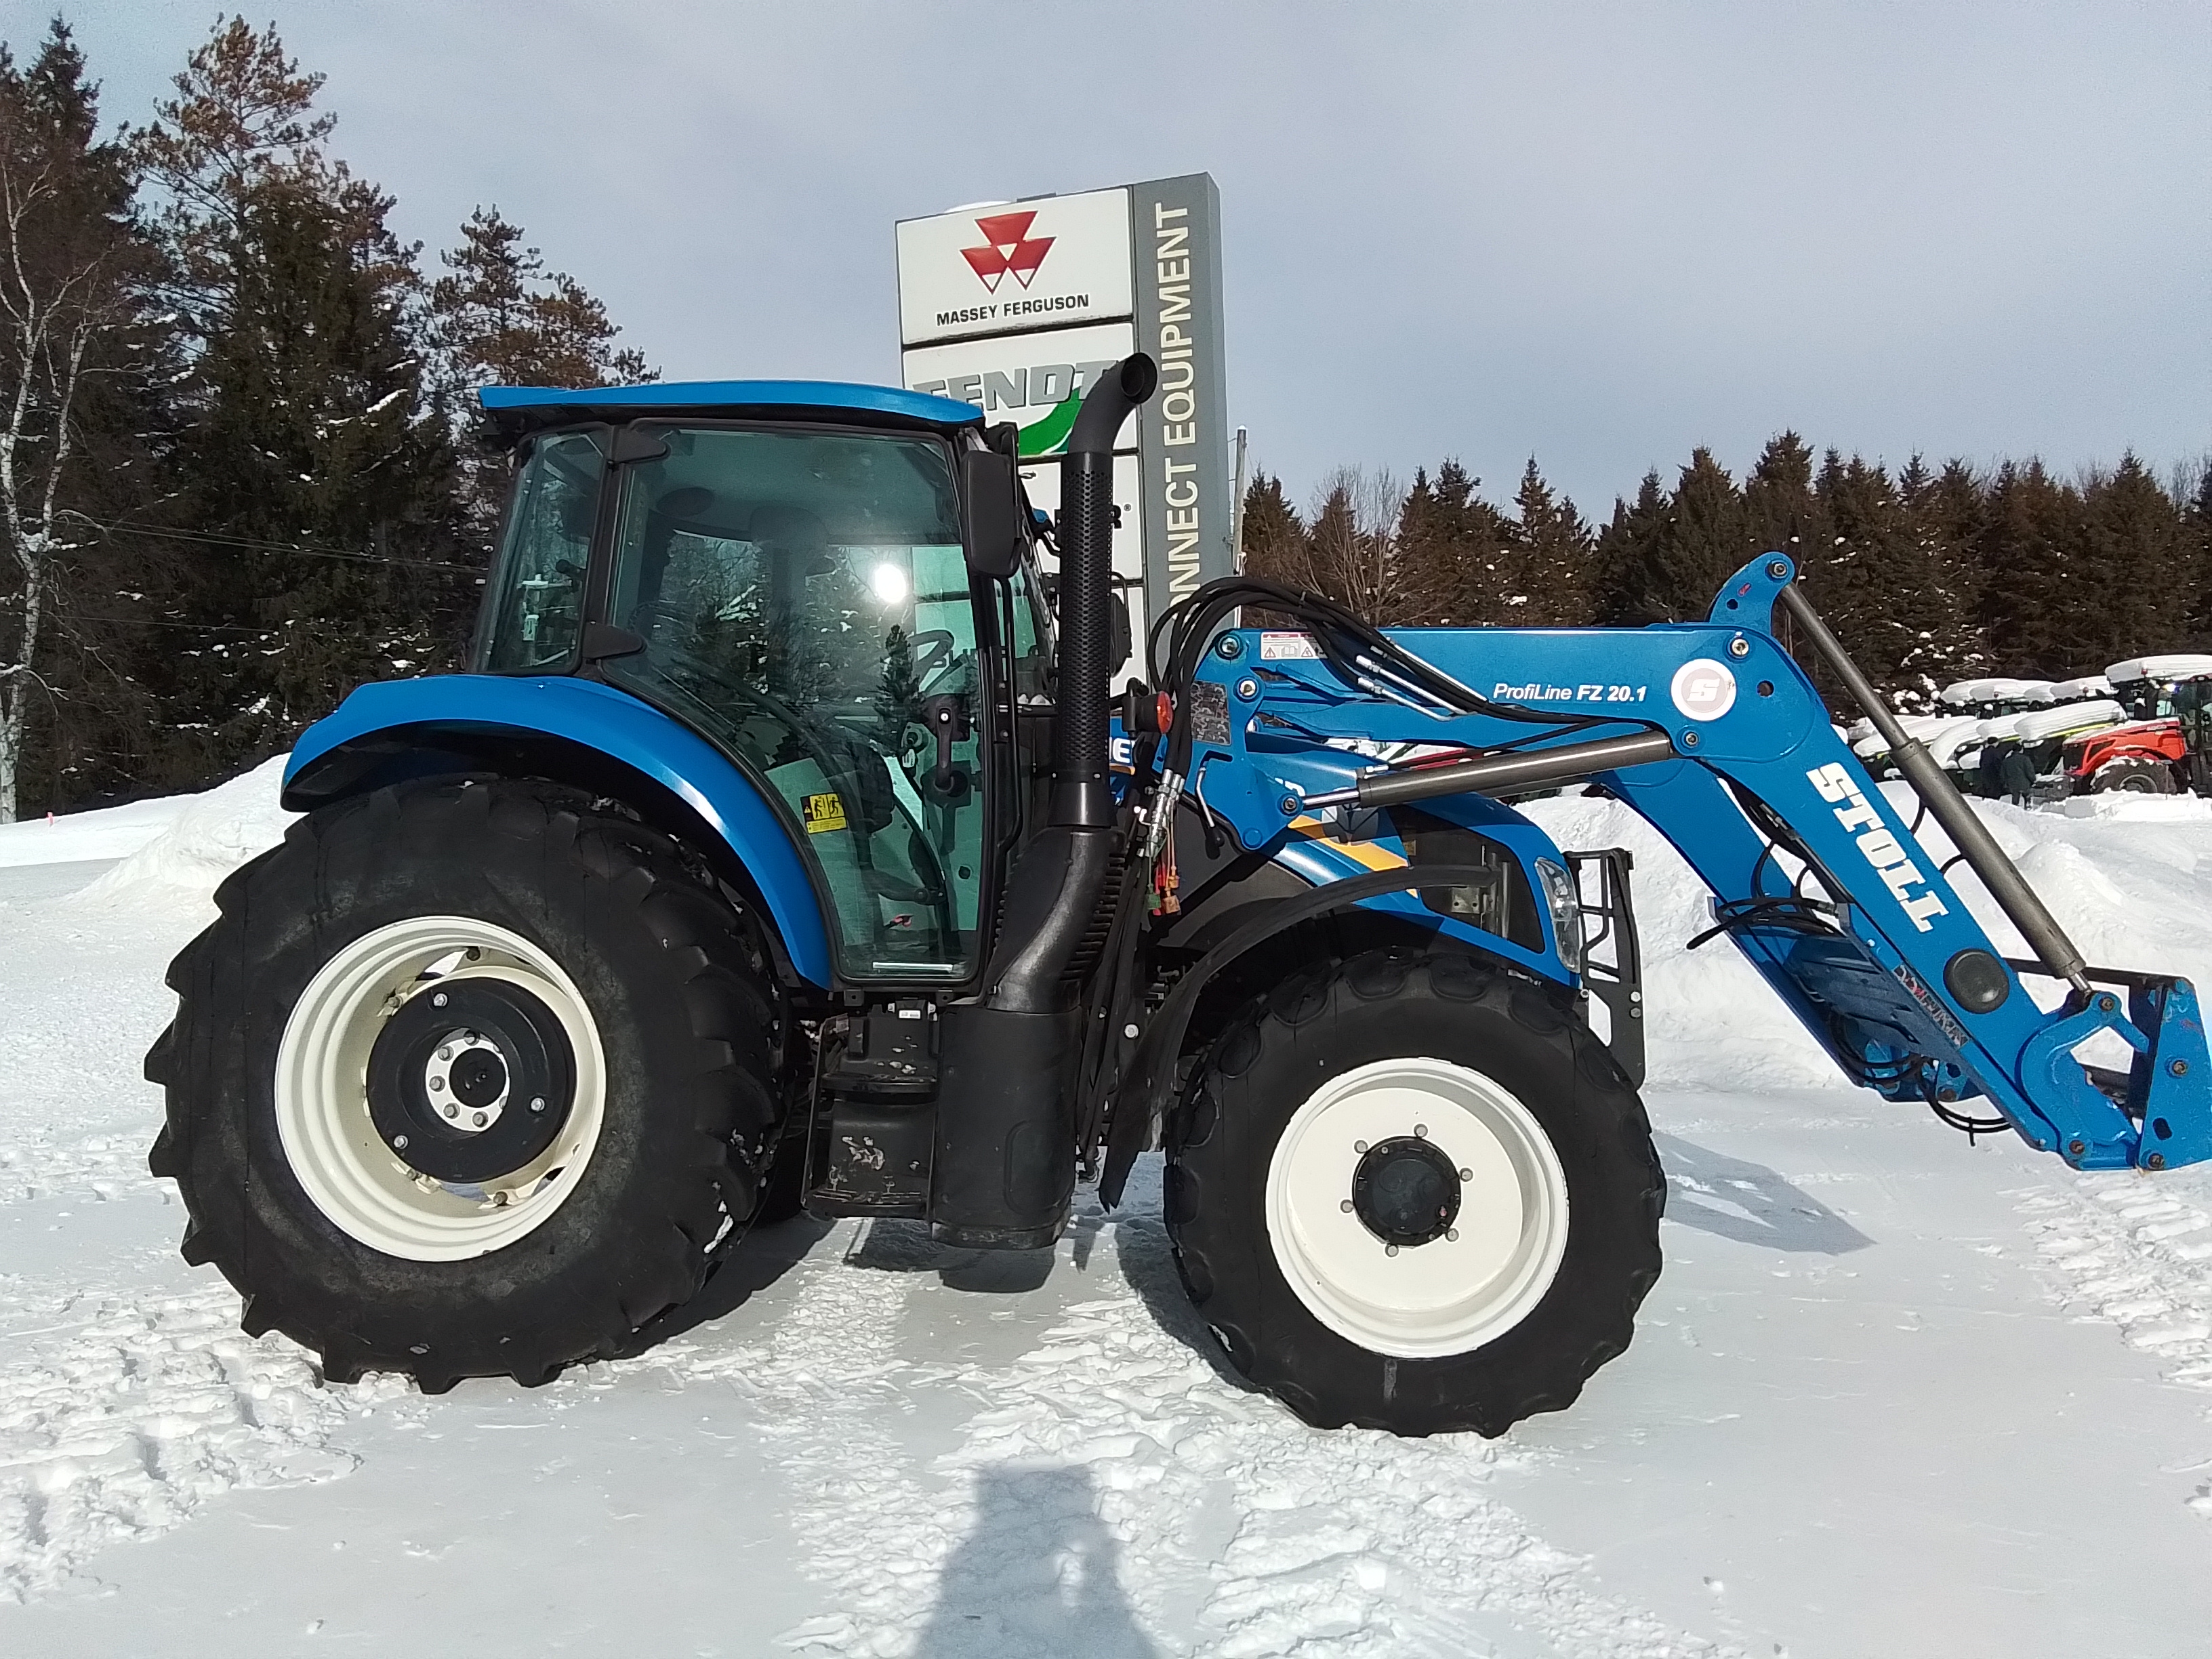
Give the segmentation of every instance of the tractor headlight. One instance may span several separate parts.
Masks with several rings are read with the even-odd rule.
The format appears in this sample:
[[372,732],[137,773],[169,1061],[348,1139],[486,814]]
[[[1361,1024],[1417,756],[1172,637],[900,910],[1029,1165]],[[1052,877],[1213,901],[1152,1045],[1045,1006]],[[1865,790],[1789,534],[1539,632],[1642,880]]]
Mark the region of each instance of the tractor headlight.
[[1571,973],[1582,971],[1584,942],[1581,900],[1573,876],[1564,866],[1547,859],[1535,860],[1535,868],[1552,919],[1558,955],[1563,965]]

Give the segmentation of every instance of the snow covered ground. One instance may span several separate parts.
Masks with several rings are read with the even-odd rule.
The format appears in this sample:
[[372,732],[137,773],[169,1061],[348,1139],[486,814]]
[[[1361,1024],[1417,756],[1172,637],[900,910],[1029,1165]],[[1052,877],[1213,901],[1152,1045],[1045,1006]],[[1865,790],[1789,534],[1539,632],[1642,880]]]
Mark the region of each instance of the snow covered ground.
[[[159,1110],[139,1058],[167,1016],[162,967],[204,918],[218,873],[282,831],[267,769],[206,796],[0,831],[0,1655],[266,1656],[313,1651],[853,1656],[1487,1655],[1652,1659],[1663,1656],[2197,1655],[2212,1642],[2212,1174],[2079,1176],[2008,1139],[1972,1146],[1925,1116],[1842,1086],[1740,962],[1719,946],[1685,957],[1698,896],[1657,838],[1611,804],[1569,799],[1536,809],[1568,845],[1631,845],[1650,961],[1654,1118],[1671,1180],[1666,1267],[1629,1352],[1600,1374],[1578,1406],[1492,1441],[1313,1432],[1221,1374],[1181,1301],[1158,1218],[1156,1170],[1114,1217],[1087,1209],[1049,1264],[940,1250],[912,1226],[797,1222],[757,1234],[690,1328],[654,1351],[531,1391],[483,1382],[428,1400],[393,1382],[329,1390],[299,1350],[239,1334],[228,1286],[176,1257],[179,1209],[142,1163]],[[1996,830],[2095,960],[2212,976],[2212,805],[2114,803],[2082,816],[1991,809]]]

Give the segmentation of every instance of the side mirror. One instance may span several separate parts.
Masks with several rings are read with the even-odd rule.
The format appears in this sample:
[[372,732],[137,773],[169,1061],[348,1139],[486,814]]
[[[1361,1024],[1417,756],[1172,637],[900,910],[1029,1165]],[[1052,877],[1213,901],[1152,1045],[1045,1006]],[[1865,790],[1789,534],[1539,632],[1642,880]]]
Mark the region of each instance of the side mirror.
[[1024,504],[1017,463],[1013,458],[994,451],[970,449],[960,455],[963,530],[968,568],[975,574],[1000,579],[1010,577],[1017,571],[1024,536]]

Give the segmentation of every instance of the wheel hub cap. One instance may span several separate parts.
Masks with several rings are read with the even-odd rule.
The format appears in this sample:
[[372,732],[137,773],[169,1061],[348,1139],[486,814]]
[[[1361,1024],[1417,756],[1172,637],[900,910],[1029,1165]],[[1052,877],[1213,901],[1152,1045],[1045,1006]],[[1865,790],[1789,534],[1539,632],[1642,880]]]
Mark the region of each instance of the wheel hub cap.
[[1449,1232],[1459,1214],[1462,1188],[1455,1166],[1425,1137],[1401,1135],[1369,1148],[1356,1166],[1352,1184],[1352,1210],[1369,1231],[1389,1245],[1407,1247],[1425,1244]]
[[386,1020],[372,1048],[368,1072],[369,1111],[380,1137],[409,1166],[439,1180],[483,1183],[530,1164],[553,1140],[566,1120],[574,1092],[574,1055],[561,1022],[539,998],[512,981],[485,976],[419,990]]

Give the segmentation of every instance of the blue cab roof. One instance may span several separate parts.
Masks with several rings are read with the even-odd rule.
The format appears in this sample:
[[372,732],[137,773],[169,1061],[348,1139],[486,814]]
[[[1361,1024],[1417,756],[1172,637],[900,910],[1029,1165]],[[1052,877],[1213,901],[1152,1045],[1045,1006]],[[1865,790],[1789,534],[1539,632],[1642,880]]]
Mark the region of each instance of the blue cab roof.
[[477,392],[481,405],[489,414],[567,413],[586,418],[594,410],[672,409],[817,409],[865,415],[887,415],[936,425],[972,424],[981,421],[981,411],[971,404],[896,388],[852,383],[796,380],[725,380],[659,383],[626,386],[574,389],[519,386],[486,386]]

